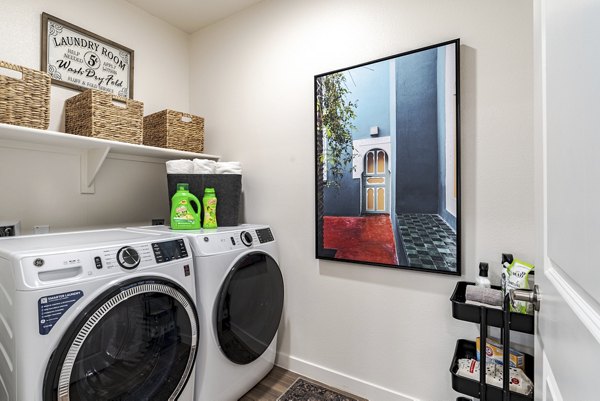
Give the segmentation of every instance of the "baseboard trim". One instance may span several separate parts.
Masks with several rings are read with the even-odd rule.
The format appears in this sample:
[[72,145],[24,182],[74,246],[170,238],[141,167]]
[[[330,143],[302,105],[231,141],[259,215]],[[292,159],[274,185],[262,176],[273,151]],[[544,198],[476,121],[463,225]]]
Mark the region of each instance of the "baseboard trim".
[[283,368],[297,373],[358,396],[366,398],[371,401],[420,401],[417,399],[384,387],[343,373],[284,353],[278,352],[276,359],[275,364]]

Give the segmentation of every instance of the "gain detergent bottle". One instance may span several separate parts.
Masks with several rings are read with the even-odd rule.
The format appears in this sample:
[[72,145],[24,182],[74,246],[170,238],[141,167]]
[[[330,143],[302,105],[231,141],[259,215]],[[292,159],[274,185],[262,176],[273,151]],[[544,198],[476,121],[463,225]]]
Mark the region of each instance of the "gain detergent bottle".
[[[171,229],[176,230],[199,229],[201,228],[200,215],[199,216],[200,206],[200,201],[192,194],[188,191],[189,185],[186,183],[177,183],[177,191],[172,197],[171,220]],[[197,213],[191,203],[195,203]]]
[[217,203],[217,199],[214,188],[205,188],[203,199],[202,199],[204,215],[203,228],[217,228],[217,217],[216,213]]

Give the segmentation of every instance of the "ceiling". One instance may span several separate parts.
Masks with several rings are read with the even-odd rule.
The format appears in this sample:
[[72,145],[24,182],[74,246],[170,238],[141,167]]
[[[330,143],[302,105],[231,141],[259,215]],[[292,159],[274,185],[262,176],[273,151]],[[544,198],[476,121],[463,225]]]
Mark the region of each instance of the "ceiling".
[[130,3],[167,22],[172,25],[188,33],[192,33],[204,27],[238,12],[262,0],[155,0],[125,0]]

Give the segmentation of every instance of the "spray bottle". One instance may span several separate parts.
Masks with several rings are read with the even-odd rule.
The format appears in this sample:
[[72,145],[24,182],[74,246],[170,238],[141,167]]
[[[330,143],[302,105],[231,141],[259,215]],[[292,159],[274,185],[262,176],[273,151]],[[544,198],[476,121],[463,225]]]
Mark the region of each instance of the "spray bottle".
[[490,288],[491,286],[490,279],[489,281],[488,274],[488,263],[482,262],[479,265],[479,275],[476,279],[476,286],[482,287],[485,288]]

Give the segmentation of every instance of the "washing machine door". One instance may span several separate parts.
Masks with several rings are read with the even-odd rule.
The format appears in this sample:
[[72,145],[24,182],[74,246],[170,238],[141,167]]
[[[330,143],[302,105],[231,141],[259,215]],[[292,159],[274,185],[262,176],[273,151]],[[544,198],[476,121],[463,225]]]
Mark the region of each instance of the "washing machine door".
[[73,323],[54,352],[47,367],[43,393],[43,401],[159,401],[176,400],[190,377],[195,360],[198,340],[198,322],[194,303],[186,291],[175,283],[168,280],[152,278],[137,278],[123,283],[107,291],[88,306]]
[[216,304],[216,329],[219,344],[223,353],[232,361],[238,364],[248,364],[260,357],[269,346],[277,332],[282,313],[284,296],[284,288],[282,274],[276,261],[269,255],[263,252],[251,252],[240,258],[230,270],[221,287]]

